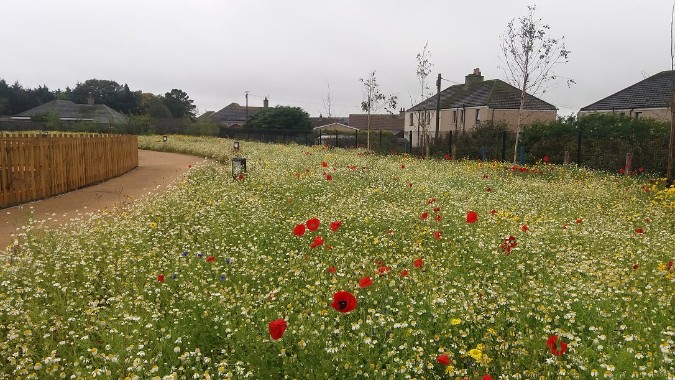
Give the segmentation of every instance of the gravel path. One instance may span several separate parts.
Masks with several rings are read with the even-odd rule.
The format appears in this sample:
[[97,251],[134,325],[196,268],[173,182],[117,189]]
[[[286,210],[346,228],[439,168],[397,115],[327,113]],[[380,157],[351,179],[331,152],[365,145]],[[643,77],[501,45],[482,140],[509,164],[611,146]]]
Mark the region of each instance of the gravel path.
[[130,203],[139,198],[150,193],[159,193],[169,184],[182,174],[188,167],[204,160],[203,158],[179,154],[139,150],[139,166],[126,174],[95,185],[66,193],[53,197],[0,210],[0,251],[6,250],[12,244],[24,225],[28,223],[32,211],[35,220],[46,220],[45,225],[50,228],[57,227],[76,217],[80,217],[88,213]]

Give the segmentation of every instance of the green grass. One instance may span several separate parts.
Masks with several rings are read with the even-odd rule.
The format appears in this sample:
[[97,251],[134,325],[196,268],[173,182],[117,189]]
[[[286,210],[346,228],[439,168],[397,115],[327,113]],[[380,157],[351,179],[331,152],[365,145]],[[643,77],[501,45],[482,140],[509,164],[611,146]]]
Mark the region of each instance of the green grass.
[[[142,148],[189,153],[221,161],[193,167],[165,195],[149,197],[132,207],[94,216],[67,229],[42,232],[36,222],[1,266],[0,299],[0,378],[263,378],[481,378],[488,372],[493,378],[543,378],[636,377],[674,378],[675,270],[666,267],[675,254],[675,191],[660,190],[641,178],[612,176],[572,167],[538,165],[521,172],[505,164],[425,160],[402,156],[375,156],[363,151],[242,143],[249,170],[242,181],[231,179],[231,140],[170,136],[167,144],[154,136],[138,138]],[[330,307],[335,291],[353,292],[359,306],[345,315]],[[562,356],[552,355],[545,342],[554,333],[569,346]],[[282,317],[289,326],[280,340],[270,339],[269,322]],[[293,228],[315,217],[322,221],[318,230],[294,237]],[[511,235],[518,242],[509,255],[499,247]],[[447,368],[435,361],[438,355],[447,354],[453,363]],[[370,275],[374,285],[360,289],[358,280]],[[465,218],[469,210],[478,212],[478,222],[469,224]],[[321,247],[309,247],[318,234],[326,241]],[[329,228],[330,221],[344,222],[336,232]],[[418,257],[424,261],[420,269],[413,264]]]

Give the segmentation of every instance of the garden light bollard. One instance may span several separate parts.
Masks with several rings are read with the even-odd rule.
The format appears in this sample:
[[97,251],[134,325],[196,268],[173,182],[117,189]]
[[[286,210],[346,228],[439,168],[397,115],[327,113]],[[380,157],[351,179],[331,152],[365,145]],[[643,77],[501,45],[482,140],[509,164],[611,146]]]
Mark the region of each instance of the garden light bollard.
[[162,140],[164,143],[167,143],[168,139],[167,135],[163,135]]
[[239,179],[242,174],[246,172],[246,158],[241,157],[240,145],[239,141],[234,141],[233,146],[232,170],[232,175],[235,180]]

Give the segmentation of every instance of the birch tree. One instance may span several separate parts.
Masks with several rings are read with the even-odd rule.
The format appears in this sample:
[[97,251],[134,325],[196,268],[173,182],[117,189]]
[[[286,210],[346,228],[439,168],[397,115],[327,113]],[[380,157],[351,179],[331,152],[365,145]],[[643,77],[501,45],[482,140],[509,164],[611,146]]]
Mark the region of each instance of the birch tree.
[[376,71],[372,70],[366,78],[360,78],[359,80],[363,85],[365,99],[361,105],[362,110],[367,113],[367,149],[371,150],[370,138],[371,114],[374,113],[383,108],[389,113],[391,114],[396,107],[397,103],[397,95],[390,95],[386,96],[381,93],[376,77]]
[[[428,42],[426,42],[421,52],[416,55],[417,65],[416,75],[420,86],[420,103],[427,99],[430,95],[427,79],[431,72],[432,64],[430,60],[431,54],[428,48]],[[420,109],[416,111],[417,117],[418,135],[419,137],[419,130],[422,129],[422,140],[421,145],[424,152],[428,155],[429,151],[429,133],[428,128],[430,123],[427,116],[429,111]]]
[[[536,5],[528,6],[528,12],[526,16],[511,20],[507,25],[506,33],[501,38],[501,48],[505,65],[504,69],[508,82],[520,89],[520,101],[517,119],[515,144],[514,149],[514,164],[517,159],[519,139],[522,128],[523,116],[526,100],[526,93],[534,96],[545,91],[547,84],[558,79],[553,70],[557,65],[568,62],[570,51],[565,48],[564,36],[558,39],[547,36],[551,26],[542,23],[542,20],[535,17]],[[571,79],[566,79],[568,86],[575,82]]]

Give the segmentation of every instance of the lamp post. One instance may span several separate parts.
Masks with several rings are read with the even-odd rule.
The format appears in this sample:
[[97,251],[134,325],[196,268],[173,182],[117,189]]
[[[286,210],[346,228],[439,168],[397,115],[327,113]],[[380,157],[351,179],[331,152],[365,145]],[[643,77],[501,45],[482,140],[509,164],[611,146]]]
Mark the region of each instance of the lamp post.
[[241,179],[241,177],[246,171],[246,158],[240,156],[240,144],[237,140],[233,144],[232,172],[233,180]]

